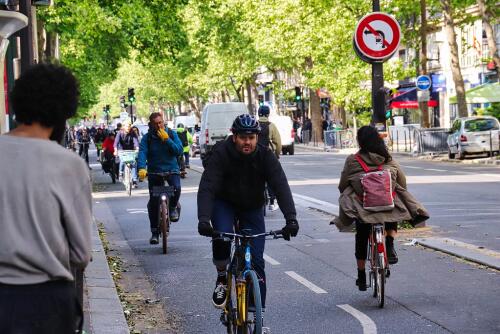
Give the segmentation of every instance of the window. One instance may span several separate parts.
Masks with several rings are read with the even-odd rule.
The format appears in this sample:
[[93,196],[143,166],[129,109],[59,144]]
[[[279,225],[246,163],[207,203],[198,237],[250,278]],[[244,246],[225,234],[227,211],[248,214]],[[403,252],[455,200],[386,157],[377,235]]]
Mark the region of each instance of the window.
[[498,121],[494,119],[475,119],[473,120],[469,120],[465,122],[465,131],[470,132],[477,132],[481,131],[498,130],[499,128]]

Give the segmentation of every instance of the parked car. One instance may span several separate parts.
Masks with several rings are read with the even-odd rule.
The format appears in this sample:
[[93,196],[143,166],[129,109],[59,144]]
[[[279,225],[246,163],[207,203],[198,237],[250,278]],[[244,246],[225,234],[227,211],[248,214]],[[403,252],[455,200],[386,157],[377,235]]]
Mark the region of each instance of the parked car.
[[478,116],[472,117],[459,118],[454,121],[451,128],[447,139],[448,149],[448,154],[450,159],[457,158],[462,159],[469,154],[477,154],[494,152],[498,154],[500,150],[500,140],[499,136],[500,132],[500,125],[497,118],[489,116]]
[[202,113],[200,141],[200,155],[202,159],[206,153],[214,146],[216,142],[224,140],[230,133],[230,129],[235,118],[239,115],[248,113],[246,105],[240,102],[232,102],[230,103],[219,103],[209,104],[205,106]]
[[294,144],[295,132],[293,128],[293,121],[289,116],[285,116],[271,115],[269,118],[270,121],[276,125],[280,134],[282,147],[282,154],[285,155],[288,153],[290,155],[294,155]]

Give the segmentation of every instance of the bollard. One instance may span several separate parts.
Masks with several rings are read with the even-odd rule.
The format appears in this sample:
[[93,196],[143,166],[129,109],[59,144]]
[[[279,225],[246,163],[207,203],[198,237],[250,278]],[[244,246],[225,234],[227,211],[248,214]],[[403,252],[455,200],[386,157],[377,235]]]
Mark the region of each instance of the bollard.
[[405,152],[407,152],[407,134],[405,130],[404,134],[405,148]]
[[398,154],[399,152],[399,131],[400,130],[396,129],[396,147]]

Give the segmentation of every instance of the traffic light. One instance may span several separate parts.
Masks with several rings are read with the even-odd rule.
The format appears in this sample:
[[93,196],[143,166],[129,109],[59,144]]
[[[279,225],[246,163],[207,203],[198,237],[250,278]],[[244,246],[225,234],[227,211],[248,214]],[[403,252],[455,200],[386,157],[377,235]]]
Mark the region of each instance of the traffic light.
[[128,101],[132,103],[135,102],[136,98],[135,97],[135,93],[134,88],[128,88]]
[[384,93],[385,113],[385,118],[388,119],[392,118],[392,107],[391,105],[394,98],[394,90],[390,89],[386,87],[383,87],[382,89]]
[[302,91],[300,87],[295,87],[295,102],[296,100],[298,102],[302,100]]
[[258,95],[259,106],[263,106],[264,104],[264,96],[262,95]]

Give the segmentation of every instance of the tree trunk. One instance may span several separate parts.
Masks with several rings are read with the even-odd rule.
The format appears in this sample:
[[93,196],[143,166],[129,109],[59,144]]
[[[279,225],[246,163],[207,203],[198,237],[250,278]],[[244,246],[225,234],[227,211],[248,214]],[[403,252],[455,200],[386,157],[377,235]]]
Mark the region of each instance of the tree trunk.
[[[420,36],[421,43],[420,54],[420,71],[421,75],[427,75],[428,72],[427,67],[427,25],[426,0],[420,0],[420,15],[421,19]],[[429,110],[427,101],[423,102],[419,102],[419,107],[422,113],[421,124],[423,128],[430,128],[429,117]]]
[[315,90],[310,88],[309,93],[311,113],[312,131],[314,137],[310,138],[316,142],[322,142],[322,117],[320,103],[320,99]]
[[341,116],[342,128],[344,129],[348,128],[348,126],[347,115],[346,110],[344,105],[340,105],[339,108],[340,118]]
[[247,104],[248,112],[251,114],[253,114],[254,106],[253,107],[252,93],[252,89],[249,80],[246,80],[246,86],[247,100]]
[[481,14],[484,27],[486,32],[489,52],[489,57],[491,57],[494,61],[497,73],[497,76],[500,82],[500,58],[498,55],[498,50],[496,44],[495,35],[491,23],[492,19],[492,15],[490,9],[488,8],[485,0],[476,0]]
[[458,48],[454,26],[453,16],[451,4],[451,0],[440,0],[442,6],[445,30],[450,48],[451,64],[452,75],[455,87],[458,107],[458,117],[467,117],[468,115],[463,77],[461,73]]

